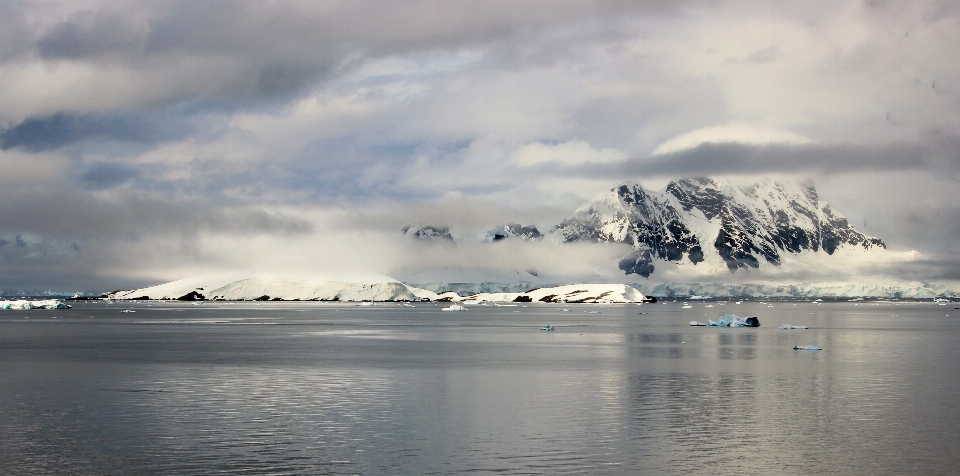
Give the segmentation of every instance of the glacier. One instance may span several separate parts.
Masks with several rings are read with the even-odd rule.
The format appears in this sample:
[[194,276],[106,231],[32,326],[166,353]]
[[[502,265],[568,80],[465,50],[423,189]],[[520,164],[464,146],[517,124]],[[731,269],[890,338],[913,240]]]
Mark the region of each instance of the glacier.
[[72,307],[58,300],[39,300],[35,301],[25,300],[0,300],[0,309],[5,310],[21,310],[44,309],[68,309]]
[[720,298],[757,298],[761,297],[818,298],[822,297],[845,298],[871,297],[876,298],[907,299],[958,298],[960,294],[957,290],[943,285],[919,281],[906,281],[891,279],[883,279],[869,280],[865,279],[853,282],[839,281],[813,281],[791,284],[762,284],[713,282],[709,283],[683,283],[673,282],[651,283],[631,283],[631,285],[645,294],[662,298],[684,297],[698,295],[707,295]]

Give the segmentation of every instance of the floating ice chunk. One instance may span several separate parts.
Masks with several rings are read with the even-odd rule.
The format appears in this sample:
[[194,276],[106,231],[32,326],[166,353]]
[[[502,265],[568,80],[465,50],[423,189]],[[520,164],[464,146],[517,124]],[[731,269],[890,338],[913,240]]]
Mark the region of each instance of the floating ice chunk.
[[787,330],[794,329],[808,329],[808,326],[802,326],[796,325],[784,324],[780,326],[779,325],[779,329],[783,329]]
[[690,326],[707,326],[707,324],[697,321],[691,321],[690,324]]
[[802,346],[798,345],[793,347],[794,350],[803,350],[818,351],[823,349],[813,345],[804,345]]
[[689,309],[693,307],[694,306],[687,304],[689,305],[685,305],[681,307],[684,309]]
[[40,300],[36,301],[22,300],[10,301],[4,300],[0,300],[0,309],[13,310],[49,309],[68,309],[72,307],[58,300]]
[[553,331],[556,329],[551,325],[546,325],[546,326],[539,328],[539,330],[544,331]]
[[758,318],[754,316],[743,318],[733,314],[729,314],[722,316],[716,321],[708,320],[708,326],[723,327],[759,327],[760,325]]
[[440,309],[443,311],[464,311],[468,310],[463,306],[458,304],[452,304],[451,306],[444,308]]

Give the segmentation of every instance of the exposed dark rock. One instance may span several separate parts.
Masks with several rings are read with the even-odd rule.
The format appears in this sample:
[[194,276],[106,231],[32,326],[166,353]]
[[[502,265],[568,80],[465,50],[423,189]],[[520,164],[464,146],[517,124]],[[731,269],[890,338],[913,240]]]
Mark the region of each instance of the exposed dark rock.
[[513,301],[514,302],[532,302],[532,297],[528,296],[521,295],[516,297]]
[[177,300],[184,301],[202,301],[206,299],[203,294],[199,293],[196,291],[191,291],[191,292],[177,298]]
[[760,327],[760,323],[758,318],[754,316],[750,316],[745,318],[746,325],[749,327]]
[[268,301],[272,298],[271,297],[267,295],[263,295],[252,300],[255,301]]

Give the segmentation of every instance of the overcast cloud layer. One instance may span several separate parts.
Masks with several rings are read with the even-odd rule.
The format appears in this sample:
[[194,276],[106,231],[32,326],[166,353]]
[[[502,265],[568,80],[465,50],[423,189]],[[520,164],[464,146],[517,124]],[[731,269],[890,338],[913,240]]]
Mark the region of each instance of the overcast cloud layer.
[[588,199],[619,182],[639,182],[654,190],[680,176],[765,176],[814,180],[821,195],[863,232],[882,238],[893,252],[919,251],[923,258],[878,269],[878,273],[935,281],[960,279],[960,6],[953,1],[689,2],[492,1],[118,2],[110,1],[28,2],[0,1],[0,288],[83,290],[127,288],[221,270],[317,275],[362,273],[398,276],[436,268],[534,268],[562,275],[590,275],[622,249],[512,245],[495,250],[467,244],[427,249],[399,234],[405,223],[433,223],[468,237],[510,220],[549,229]]

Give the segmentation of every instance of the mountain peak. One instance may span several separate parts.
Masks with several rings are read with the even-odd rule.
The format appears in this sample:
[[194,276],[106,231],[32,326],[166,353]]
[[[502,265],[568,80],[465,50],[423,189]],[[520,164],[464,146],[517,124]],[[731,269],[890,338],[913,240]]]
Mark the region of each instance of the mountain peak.
[[785,182],[767,179],[740,185],[708,177],[678,179],[670,182],[661,192],[650,192],[638,184],[620,184],[581,206],[573,217],[557,225],[557,231],[565,242],[585,241],[623,243],[634,249],[621,259],[619,266],[626,273],[649,277],[655,268],[655,261],[677,262],[688,261],[695,265],[706,260],[722,262],[730,271],[769,265],[779,266],[784,255],[806,251],[833,253],[844,245],[866,249],[886,247],[881,240],[864,235],[850,226],[845,217],[820,200],[812,182]]

